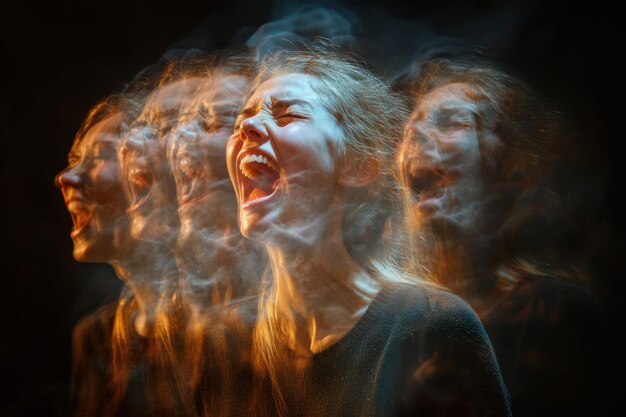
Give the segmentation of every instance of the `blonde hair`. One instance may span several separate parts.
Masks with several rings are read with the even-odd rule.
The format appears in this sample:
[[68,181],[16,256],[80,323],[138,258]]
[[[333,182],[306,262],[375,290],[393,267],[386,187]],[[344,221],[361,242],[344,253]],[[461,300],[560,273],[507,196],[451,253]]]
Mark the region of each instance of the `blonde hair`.
[[401,96],[392,92],[388,84],[369,71],[355,56],[337,52],[330,45],[319,43],[304,50],[281,50],[268,55],[257,67],[257,74],[252,82],[248,96],[267,79],[288,74],[302,74],[313,76],[312,89],[318,93],[323,104],[336,120],[343,135],[339,149],[345,162],[362,164],[373,158],[379,163],[379,178],[367,186],[353,198],[356,203],[347,205],[344,211],[344,241],[352,256],[366,268],[371,266],[372,250],[376,248],[375,244],[383,235],[388,219],[397,217],[399,213],[400,192],[394,166],[395,153],[408,113],[407,107]]
[[[207,334],[206,303],[209,307],[231,296],[229,288],[219,294],[194,293],[198,288],[179,281],[177,276],[165,274],[154,278],[159,296],[155,306],[156,314],[148,335],[141,339],[141,350],[137,351],[136,340],[140,337],[133,326],[138,306],[130,285],[124,288],[116,304],[104,342],[107,352],[106,377],[99,381],[93,370],[81,365],[89,359],[89,353],[80,344],[83,334],[75,334],[74,362],[81,368],[75,366],[73,390],[79,415],[93,415],[112,416],[118,414],[127,394],[133,366],[139,361],[147,367],[145,389],[152,412],[158,412],[163,415],[197,415],[196,393],[202,378],[203,363],[206,359]],[[194,78],[212,78],[221,75],[247,75],[248,59],[224,53],[208,56],[192,55],[167,62],[158,74],[139,79],[122,94],[112,95],[92,108],[77,135],[72,149],[76,149],[88,131],[99,122],[120,112],[124,115],[124,125],[120,129],[126,130],[140,114],[151,93],[174,82]],[[219,114],[225,122],[233,124],[239,100],[225,101],[218,110],[226,114]],[[206,113],[202,107],[175,109],[193,111],[197,117],[209,119],[212,115]],[[183,115],[177,111],[176,119],[156,120],[165,124],[176,122]],[[168,170],[164,168],[162,181],[171,179]],[[200,297],[214,295],[216,300],[202,300]],[[232,89],[225,89],[223,95],[237,93]],[[149,138],[159,141],[163,138],[154,135]],[[199,88],[194,94],[203,92]],[[177,199],[173,193],[170,198]]]
[[[362,164],[375,159],[379,167],[378,179],[360,190],[356,190],[344,208],[343,217],[344,244],[354,259],[385,287],[394,282],[418,281],[419,277],[409,277],[396,267],[394,245],[399,235],[392,232],[391,224],[402,217],[401,199],[393,163],[396,149],[407,115],[406,105],[400,97],[392,92],[388,84],[369,71],[352,56],[336,52],[326,45],[317,45],[303,51],[278,51],[266,57],[259,65],[248,96],[252,95],[255,89],[271,78],[289,74],[302,74],[314,77],[311,88],[317,92],[328,112],[333,115],[342,133],[343,143],[339,150],[344,162]],[[281,416],[288,414],[283,396],[277,382],[276,365],[282,361],[284,349],[277,342],[277,337],[280,333],[280,314],[275,307],[275,290],[270,270],[265,272],[265,284],[259,299],[259,312],[253,338],[253,359],[258,371],[268,377],[272,383],[275,403]]]
[[[470,87],[470,99],[479,106],[480,126],[491,129],[499,139],[496,146],[481,148],[484,181],[489,181],[490,191],[489,208],[501,207],[497,215],[491,214],[491,228],[485,227],[484,234],[473,236],[473,244],[489,255],[474,265],[459,261],[460,257],[447,253],[439,236],[426,237],[423,224],[407,215],[405,229],[414,237],[406,243],[410,250],[405,268],[415,271],[430,266],[433,279],[466,297],[473,292],[495,290],[499,278],[496,269],[504,266],[517,272],[510,275],[511,284],[515,284],[519,277],[545,265],[556,255],[554,240],[559,232],[562,206],[555,188],[555,174],[562,159],[559,154],[566,137],[564,119],[542,100],[522,81],[479,56],[462,59],[435,58],[421,63],[410,77],[407,87],[414,104],[431,91],[449,84],[464,83]],[[400,181],[404,186],[406,210],[413,204],[409,178],[400,169]],[[567,274],[555,269],[549,274]]]

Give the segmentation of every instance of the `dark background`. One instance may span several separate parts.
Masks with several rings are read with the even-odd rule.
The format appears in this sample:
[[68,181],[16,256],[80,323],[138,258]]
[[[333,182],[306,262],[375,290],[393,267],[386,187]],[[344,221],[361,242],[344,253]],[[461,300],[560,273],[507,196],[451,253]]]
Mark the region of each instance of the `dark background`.
[[[158,59],[167,48],[209,18],[209,45],[216,48],[227,47],[233,36],[244,27],[254,28],[279,16],[283,1],[127,1],[113,0],[108,2],[66,1],[54,6],[12,5],[2,12],[2,95],[1,108],[3,155],[3,253],[6,270],[3,284],[1,322],[2,394],[0,415],[35,416],[68,416],[67,390],[70,367],[70,333],[79,318],[115,296],[120,286],[109,266],[80,264],[72,260],[71,221],[52,179],[66,164],[66,156],[74,135],[90,106],[128,81],[140,70]],[[573,175],[588,198],[573,199],[571,204],[584,204],[573,237],[596,274],[592,286],[622,326],[624,315],[620,310],[623,253],[618,231],[622,227],[620,195],[625,189],[615,174],[621,167],[620,142],[625,139],[618,129],[623,126],[622,74],[616,59],[624,52],[617,12],[610,4],[560,5],[553,2],[431,1],[405,5],[399,0],[341,2],[364,20],[360,31],[389,26],[390,37],[410,34],[411,25],[428,26],[433,33],[460,36],[486,46],[544,96],[554,102],[576,128],[571,148],[582,152],[584,165]]]

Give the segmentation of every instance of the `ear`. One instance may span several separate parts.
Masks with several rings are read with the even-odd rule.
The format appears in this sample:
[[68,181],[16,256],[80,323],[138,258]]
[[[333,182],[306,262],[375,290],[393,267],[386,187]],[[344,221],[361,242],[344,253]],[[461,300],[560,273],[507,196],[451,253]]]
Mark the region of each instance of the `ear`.
[[378,160],[372,157],[366,157],[368,158],[358,160],[347,158],[338,179],[338,183],[343,186],[358,187],[364,186],[374,181],[379,177],[380,167]]

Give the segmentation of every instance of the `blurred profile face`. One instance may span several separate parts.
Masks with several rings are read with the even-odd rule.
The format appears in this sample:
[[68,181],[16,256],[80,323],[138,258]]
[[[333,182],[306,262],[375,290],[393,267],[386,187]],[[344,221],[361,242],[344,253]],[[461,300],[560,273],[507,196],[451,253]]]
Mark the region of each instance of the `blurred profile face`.
[[[213,199],[212,192],[224,189],[224,180],[228,180],[225,157],[225,150],[226,142],[231,133],[231,129],[221,128],[208,132],[201,126],[201,122],[197,120],[192,120],[177,128],[172,134],[173,139],[169,142],[172,150],[170,159],[177,188],[177,197],[179,205],[179,213],[186,219],[190,208],[196,205],[207,202]],[[196,220],[192,218],[188,220]]]
[[183,119],[171,132],[168,147],[168,156],[176,184],[179,216],[182,224],[190,224],[185,230],[192,233],[194,229],[203,229],[215,224],[220,224],[224,220],[213,216],[226,217],[233,223],[236,216],[234,203],[235,195],[228,174],[225,155],[227,140],[232,133],[235,116],[241,108],[243,91],[247,83],[244,77],[235,75],[218,77],[208,84],[193,105],[191,116]]
[[472,86],[465,83],[452,83],[432,90],[420,98],[407,124],[397,158],[398,167],[403,184],[410,192],[412,203],[412,215],[418,223],[433,225],[445,225],[447,231],[453,230],[463,232],[478,226],[488,195],[489,187],[483,174],[486,155],[490,154],[499,141],[490,127],[485,125],[481,108],[474,98]]
[[125,212],[128,206],[128,201],[121,182],[117,151],[122,139],[119,133],[119,127],[122,122],[122,113],[117,113],[94,125],[85,135],[77,149],[77,153],[71,156],[68,167],[57,176],[56,181],[62,192],[67,208],[71,215],[73,223],[71,234],[74,246],[73,255],[78,262],[109,262],[118,258],[128,234],[128,222]]
[[154,137],[156,133],[147,127],[137,130],[133,130],[123,143],[120,149],[120,159],[122,167],[122,173],[130,203],[127,213],[131,223],[131,232],[134,238],[146,241],[164,241],[172,231],[170,229],[171,225],[168,219],[169,212],[176,209],[172,207],[172,202],[168,201],[167,184],[163,183],[162,162],[157,141]]
[[172,83],[157,90],[148,98],[142,112],[133,125],[120,150],[123,177],[131,204],[127,212],[131,222],[131,233],[136,239],[155,242],[161,242],[173,247],[178,231],[178,218],[176,212],[177,206],[175,185],[166,155],[167,141],[171,130],[178,122],[180,111],[193,96],[201,79],[189,79]]
[[[220,249],[229,250],[230,243],[224,233],[224,229],[236,229],[236,198],[226,169],[225,152],[226,141],[232,132],[232,120],[229,128],[217,126],[207,131],[200,120],[192,120],[183,124],[172,132],[172,138],[170,142],[170,161],[175,179],[178,203],[178,215],[180,219],[180,228],[176,245],[176,254],[179,265],[185,272],[198,276],[205,276],[207,269],[214,265],[217,256],[221,253]],[[202,268],[205,263],[208,267]]]
[[253,93],[239,116],[235,131],[227,146],[227,159],[230,176],[238,198],[240,229],[244,236],[266,242],[289,233],[304,239],[316,229],[322,229],[335,198],[341,159],[338,152],[343,136],[336,120],[324,106],[320,96],[312,87],[316,79],[310,75],[291,74],[271,78],[259,86]]

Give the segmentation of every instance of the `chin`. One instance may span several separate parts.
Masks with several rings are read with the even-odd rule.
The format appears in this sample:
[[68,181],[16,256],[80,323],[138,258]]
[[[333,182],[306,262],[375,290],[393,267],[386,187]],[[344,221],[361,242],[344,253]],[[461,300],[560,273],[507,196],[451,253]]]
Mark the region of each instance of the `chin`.
[[264,227],[263,223],[264,223],[261,219],[255,218],[258,216],[252,215],[248,215],[241,218],[240,225],[240,229],[241,233],[245,238],[256,241],[260,243],[269,243],[270,234],[268,227]]
[[95,262],[107,262],[110,260],[100,254],[91,248],[76,248],[75,246],[73,253],[73,258],[78,262],[92,263]]

